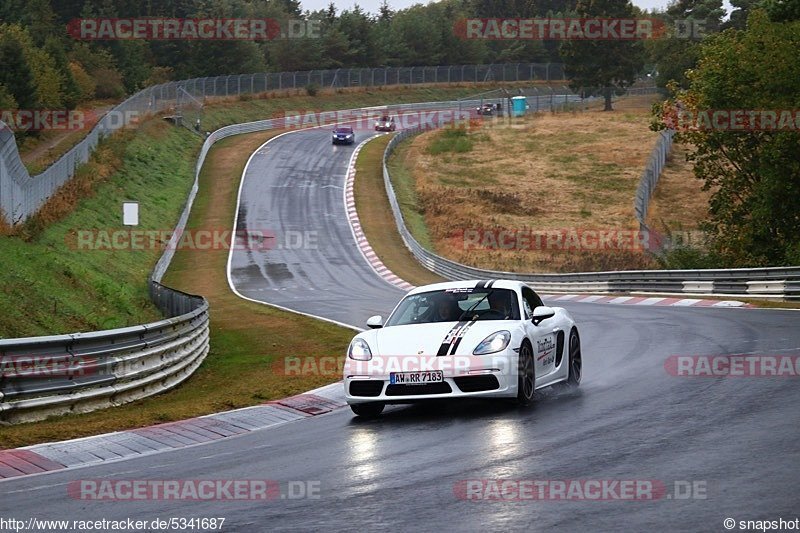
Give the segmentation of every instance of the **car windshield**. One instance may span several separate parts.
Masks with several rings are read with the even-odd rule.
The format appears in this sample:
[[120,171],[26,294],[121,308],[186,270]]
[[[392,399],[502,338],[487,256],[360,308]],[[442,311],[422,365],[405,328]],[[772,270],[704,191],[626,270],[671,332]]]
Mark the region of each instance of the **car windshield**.
[[340,134],[349,134],[353,132],[352,128],[348,127],[340,127],[335,129],[335,133]]
[[456,288],[421,293],[410,295],[403,299],[388,319],[385,326],[393,326],[439,322],[450,322],[458,320],[519,320],[520,313],[515,291],[508,289],[497,289]]

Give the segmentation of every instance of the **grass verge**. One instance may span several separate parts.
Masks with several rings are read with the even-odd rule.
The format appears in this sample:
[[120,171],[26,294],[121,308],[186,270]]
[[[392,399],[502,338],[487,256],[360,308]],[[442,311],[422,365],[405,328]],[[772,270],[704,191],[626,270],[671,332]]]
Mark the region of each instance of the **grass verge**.
[[[165,281],[170,286],[206,296],[210,302],[211,324],[211,350],[206,360],[190,379],[173,391],[119,407],[85,414],[64,416],[35,423],[4,427],[0,434],[0,447],[16,447],[41,442],[67,439],[144,426],[257,404],[305,391],[339,379],[337,372],[303,372],[299,376],[283,375],[287,357],[300,357],[307,368],[318,369],[319,356],[341,356],[354,332],[331,324],[242,300],[229,291],[225,274],[227,250],[194,250],[180,249],[177,253]],[[233,137],[220,142],[210,152],[200,178],[200,189],[188,225],[192,229],[217,229],[232,226],[239,180],[247,158],[261,143],[278,132],[270,132]],[[145,280],[146,272],[134,279]]]
[[387,163],[396,197],[406,225],[413,237],[424,247],[435,252],[436,246],[429,232],[424,211],[417,193],[417,185],[413,168],[420,149],[414,145],[413,138],[405,140],[396,146],[395,150],[389,158]]
[[[140,230],[169,230],[177,219],[189,189],[193,173],[192,159],[197,151],[197,137],[159,121],[146,121],[139,130],[122,132],[104,141],[89,164],[83,166],[61,194],[51,200],[46,208],[20,229],[18,235],[0,237],[0,337],[19,337],[106,329],[157,320],[161,316],[148,299],[147,275],[161,253],[156,247],[138,250],[114,249],[99,239],[125,228],[121,225],[121,201],[125,199],[137,200],[141,203]],[[78,231],[93,232],[91,240],[77,241]]]
[[386,146],[392,135],[384,135],[370,141],[362,148],[357,159],[354,192],[359,219],[363,230],[372,248],[384,264],[399,277],[415,285],[422,285],[445,280],[421,266],[404,244],[395,224],[384,183],[381,163]]

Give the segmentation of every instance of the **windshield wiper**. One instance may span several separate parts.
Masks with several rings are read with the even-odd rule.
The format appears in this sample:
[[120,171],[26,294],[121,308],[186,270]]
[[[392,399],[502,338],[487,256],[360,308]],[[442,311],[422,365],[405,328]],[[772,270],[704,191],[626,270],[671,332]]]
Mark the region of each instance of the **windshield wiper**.
[[462,312],[457,321],[461,321],[464,317],[476,309],[478,305],[485,300],[488,296],[494,292],[494,289],[491,289],[477,302],[472,306],[468,309]]

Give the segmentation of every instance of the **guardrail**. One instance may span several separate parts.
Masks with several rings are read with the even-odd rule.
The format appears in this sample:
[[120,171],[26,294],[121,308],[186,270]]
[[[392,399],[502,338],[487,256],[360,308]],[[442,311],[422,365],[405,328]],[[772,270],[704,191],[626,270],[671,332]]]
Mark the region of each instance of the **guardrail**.
[[10,423],[34,421],[56,415],[84,412],[122,404],[170,389],[189,377],[202,362],[209,349],[208,304],[203,298],[182,293],[152,281],[151,292],[157,305],[171,317],[154,323],[105,331],[29,338],[0,340],[0,421]]
[[393,187],[387,161],[399,143],[405,139],[422,131],[421,129],[410,129],[399,132],[390,140],[385,150],[382,163],[384,183],[398,231],[408,249],[425,268],[443,277],[454,280],[496,278],[503,278],[523,281],[529,284],[536,290],[544,292],[588,292],[619,293],[636,292],[662,294],[720,295],[738,297],[800,300],[800,267],[787,267],[736,269],[676,270],[649,270],[552,274],[516,273],[481,269],[458,263],[440,256],[423,247],[413,236],[405,224]]
[[[655,147],[652,151],[644,170],[641,176],[634,201],[634,210],[636,218],[640,225],[640,230],[649,231],[646,222],[647,213],[650,199],[657,186],[661,174],[665,165],[673,144],[674,130],[663,130],[659,134]],[[668,244],[663,241],[662,245]]]
[[225,98],[270,91],[302,88],[311,84],[333,87],[352,87],[382,85],[408,85],[438,83],[534,81],[564,80],[564,69],[561,63],[512,63],[510,64],[421,67],[393,67],[369,69],[344,69],[273,73],[260,73],[197,78],[160,84],[139,91],[108,112],[82,140],[43,172],[31,177],[20,160],[13,134],[4,123],[0,122],[0,217],[4,217],[9,224],[14,225],[32,216],[74,173],[77,166],[86,162],[100,140],[110,133],[147,115],[175,108],[195,109],[207,98]]

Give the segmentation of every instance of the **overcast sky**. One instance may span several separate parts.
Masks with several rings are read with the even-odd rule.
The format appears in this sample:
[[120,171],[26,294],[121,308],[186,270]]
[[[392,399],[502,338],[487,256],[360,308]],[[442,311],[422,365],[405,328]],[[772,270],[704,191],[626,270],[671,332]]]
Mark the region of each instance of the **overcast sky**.
[[[338,11],[351,8],[357,3],[366,11],[373,13],[377,13],[382,0],[333,0],[336,6]],[[654,8],[665,9],[670,0],[633,0],[634,4],[643,9],[652,9]],[[301,0],[302,9],[312,11],[326,8],[331,0]],[[389,5],[394,9],[402,9],[417,3],[428,3],[427,1],[413,0],[389,0]],[[724,7],[730,11],[730,3],[726,0],[724,0]]]

